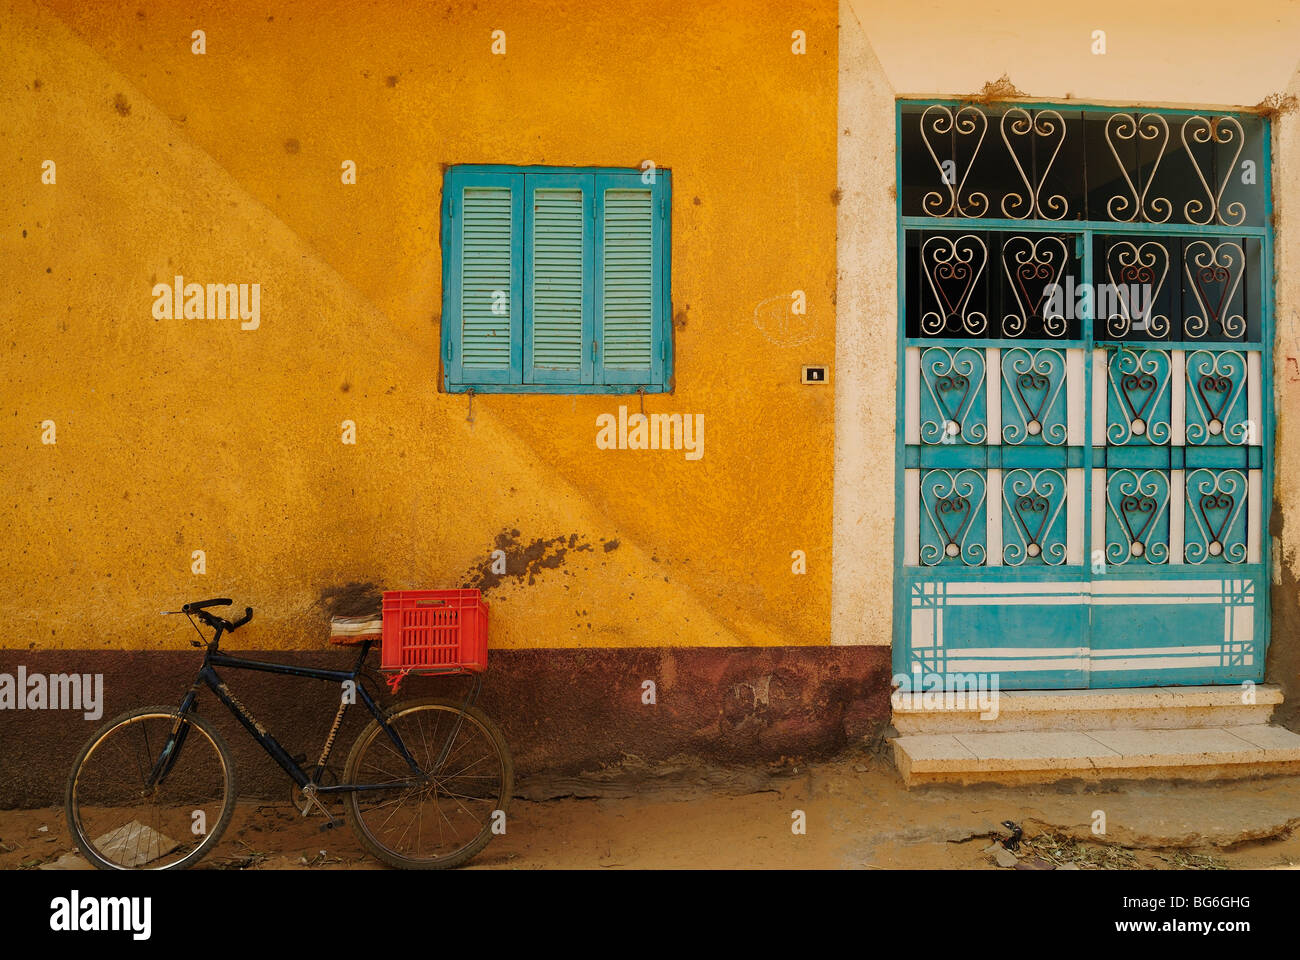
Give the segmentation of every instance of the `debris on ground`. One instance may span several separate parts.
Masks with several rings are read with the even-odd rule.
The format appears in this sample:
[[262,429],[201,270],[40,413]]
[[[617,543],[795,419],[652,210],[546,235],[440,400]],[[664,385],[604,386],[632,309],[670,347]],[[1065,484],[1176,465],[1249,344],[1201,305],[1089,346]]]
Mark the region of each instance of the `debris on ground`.
[[1053,866],[1060,867],[1066,864],[1076,864],[1075,869],[1139,869],[1140,865],[1134,853],[1126,848],[1114,845],[1086,843],[1063,834],[1047,832],[1021,841],[1027,853],[1031,853]]
[[178,848],[181,844],[138,821],[132,821],[105,834],[94,841],[94,849],[106,859],[127,868],[140,866],[164,856]]

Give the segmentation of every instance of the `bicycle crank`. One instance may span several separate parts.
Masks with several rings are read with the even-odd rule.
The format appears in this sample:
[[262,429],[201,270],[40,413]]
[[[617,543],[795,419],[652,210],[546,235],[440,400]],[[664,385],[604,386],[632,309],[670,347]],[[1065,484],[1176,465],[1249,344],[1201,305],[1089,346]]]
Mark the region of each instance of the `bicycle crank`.
[[[332,822],[334,818],[328,811],[318,798],[316,792],[317,784],[309,784],[305,790],[295,783],[291,783],[290,792],[290,800],[295,809],[305,818],[309,816],[314,808],[324,812],[328,820]],[[320,785],[336,785],[338,781],[337,774],[327,768],[322,772]]]

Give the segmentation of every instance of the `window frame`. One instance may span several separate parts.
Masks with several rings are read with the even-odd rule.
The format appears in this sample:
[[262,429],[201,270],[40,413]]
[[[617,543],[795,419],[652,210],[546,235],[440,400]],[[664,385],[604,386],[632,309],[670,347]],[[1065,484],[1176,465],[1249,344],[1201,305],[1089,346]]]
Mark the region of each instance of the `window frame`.
[[[674,352],[671,289],[671,240],[672,178],[670,168],[654,168],[654,183],[644,184],[640,168],[480,164],[457,164],[446,167],[442,185],[441,216],[442,286],[439,359],[441,392],[454,393],[550,394],[554,395],[668,393],[674,391]],[[582,189],[584,205],[584,250],[583,359],[576,383],[572,375],[532,366],[533,307],[529,293],[534,271],[529,242],[534,230],[530,199],[537,189]],[[462,327],[460,302],[462,251],[459,200],[465,186],[511,186],[513,215],[518,218],[511,228],[512,260],[511,302],[520,308],[511,312],[511,367],[476,369],[468,375],[462,366]],[[603,273],[598,267],[603,231],[603,192],[609,188],[650,189],[652,204],[652,250],[659,263],[653,273],[651,365],[648,371],[605,370],[603,342],[593,358],[592,342],[601,340]]]

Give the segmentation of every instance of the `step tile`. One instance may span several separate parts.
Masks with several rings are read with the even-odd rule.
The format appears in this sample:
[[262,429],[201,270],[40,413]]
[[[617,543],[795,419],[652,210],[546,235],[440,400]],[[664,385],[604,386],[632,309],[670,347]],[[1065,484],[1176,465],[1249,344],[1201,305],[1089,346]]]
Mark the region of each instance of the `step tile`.
[[1120,766],[1131,765],[1134,760],[1158,760],[1172,764],[1181,761],[1187,763],[1222,762],[1250,762],[1264,759],[1263,750],[1255,744],[1236,736],[1225,728],[1196,728],[1192,729],[1166,729],[1102,730],[1091,731],[1090,736],[1124,759]]
[[1085,732],[1051,732],[1033,731],[972,734],[960,733],[952,736],[980,760],[1010,761],[1034,761],[1048,768],[1071,766],[1075,760],[1117,754],[1115,750],[1102,744]]
[[1300,735],[1285,728],[1271,725],[1249,725],[1229,728],[1232,734],[1261,748],[1270,751],[1284,751],[1295,754],[1296,758],[1300,758]]

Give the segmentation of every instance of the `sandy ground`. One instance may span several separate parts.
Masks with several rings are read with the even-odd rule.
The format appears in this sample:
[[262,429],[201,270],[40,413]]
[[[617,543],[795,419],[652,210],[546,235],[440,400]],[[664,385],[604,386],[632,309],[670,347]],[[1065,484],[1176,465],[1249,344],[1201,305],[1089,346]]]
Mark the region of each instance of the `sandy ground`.
[[[1216,784],[1142,782],[1002,787],[991,785],[906,788],[884,757],[857,750],[825,763],[789,763],[774,770],[722,769],[686,762],[648,767],[634,760],[589,776],[529,783],[510,806],[507,830],[471,863],[469,869],[807,868],[944,869],[1195,869],[1286,868],[1300,864],[1300,777],[1275,778]],[[320,818],[302,819],[290,805],[284,800],[241,803],[222,841],[199,868],[252,869],[378,869],[341,820],[339,829],[319,831]],[[85,864],[73,851],[62,809],[0,810],[0,869],[75,868]],[[1011,858],[1003,851],[999,867],[996,837],[1009,835],[1004,820],[1021,826],[1025,838]],[[795,811],[803,811],[807,832],[794,833]],[[1105,818],[1105,834],[1093,832],[1099,811]]]

